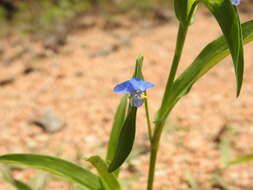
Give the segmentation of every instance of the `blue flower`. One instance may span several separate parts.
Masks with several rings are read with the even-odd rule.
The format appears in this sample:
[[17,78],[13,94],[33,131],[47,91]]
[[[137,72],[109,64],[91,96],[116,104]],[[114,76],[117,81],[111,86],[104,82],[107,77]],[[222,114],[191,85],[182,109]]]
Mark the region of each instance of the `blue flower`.
[[154,85],[141,79],[137,78],[133,78],[129,80],[119,84],[114,87],[114,90],[116,93],[123,94],[129,93],[130,95],[130,104],[135,107],[139,107],[144,103],[144,99],[146,98],[144,91],[150,88],[154,87]]
[[231,0],[233,5],[237,5],[236,6],[240,4],[240,0]]

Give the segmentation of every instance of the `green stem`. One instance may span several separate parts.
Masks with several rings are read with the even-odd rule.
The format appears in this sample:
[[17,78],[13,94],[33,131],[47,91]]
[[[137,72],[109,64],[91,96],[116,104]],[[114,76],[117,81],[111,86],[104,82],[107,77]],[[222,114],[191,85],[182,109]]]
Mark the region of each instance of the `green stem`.
[[[152,131],[150,117],[148,105],[148,101],[146,97],[144,104],[145,102],[145,108],[146,118],[148,131],[148,135],[150,143],[152,143]],[[145,96],[147,96],[147,94],[145,91]]]
[[178,67],[178,66],[181,56],[184,44],[187,31],[188,27],[181,23],[180,23],[177,36],[177,40],[175,53],[173,59],[173,61],[171,67],[169,76],[167,82],[164,95],[163,98],[162,103],[163,105],[163,103],[170,92],[171,88],[172,88],[173,84],[176,74]]
[[156,160],[157,156],[157,152],[159,147],[160,139],[164,123],[160,123],[155,126],[155,128],[154,135],[152,139],[151,148],[150,160],[149,164],[148,181],[147,190],[152,190],[153,188],[154,177],[155,171]]
[[[176,74],[178,66],[181,56],[184,44],[187,31],[188,27],[188,25],[183,25],[181,22],[180,24],[177,37],[176,48],[171,68],[169,76],[167,81],[166,88],[163,98],[161,107],[163,106],[166,100],[166,98],[170,92],[172,88]],[[159,145],[162,132],[164,126],[165,120],[163,120],[157,122],[155,128],[152,139],[151,144],[151,149],[149,166],[148,181],[147,190],[152,190],[153,188],[154,177],[155,171],[156,162],[158,149],[159,149]]]

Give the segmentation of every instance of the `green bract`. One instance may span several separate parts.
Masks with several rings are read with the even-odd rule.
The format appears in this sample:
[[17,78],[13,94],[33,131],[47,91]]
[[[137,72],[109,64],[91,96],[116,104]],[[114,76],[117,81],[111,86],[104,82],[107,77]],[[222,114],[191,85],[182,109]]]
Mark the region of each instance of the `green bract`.
[[187,25],[191,23],[194,15],[195,10],[199,0],[175,0],[174,3],[174,7],[176,15],[179,21],[185,25]]

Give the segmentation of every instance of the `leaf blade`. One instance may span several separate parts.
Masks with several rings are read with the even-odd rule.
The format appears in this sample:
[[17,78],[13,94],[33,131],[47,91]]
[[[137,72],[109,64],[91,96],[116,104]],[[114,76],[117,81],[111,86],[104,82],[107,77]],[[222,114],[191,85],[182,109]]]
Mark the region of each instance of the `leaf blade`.
[[[109,166],[108,171],[112,172],[119,168],[124,162],[127,158],[131,152],[134,143],[136,127],[136,120],[137,108],[132,106],[129,104],[126,118],[120,132],[118,144],[117,143],[115,154]],[[135,70],[133,76],[133,78],[138,78],[143,80],[144,78],[142,72],[142,66],[144,58],[141,54],[140,56],[137,57],[135,66]]]
[[50,156],[41,155],[33,154],[8,154],[6,155],[0,156],[0,163],[22,164],[28,166],[46,171],[58,176],[66,179],[76,183],[82,186],[88,187],[92,190],[103,190],[100,179],[95,175],[88,171],[77,165],[62,159]]
[[7,182],[17,189],[18,190],[32,190],[30,186],[26,184],[19,180],[16,180],[12,175],[8,168],[1,168],[0,171],[2,174],[2,175],[6,182]]
[[250,155],[245,155],[238,158],[229,162],[228,165],[229,166],[239,164],[245,163],[253,161],[253,154],[248,154]]
[[[159,110],[155,122],[159,122],[164,121],[169,113],[181,97],[186,95],[190,90],[191,86],[220,61],[230,54],[227,44],[224,37],[222,36],[213,41],[206,46],[195,59],[192,64],[188,66],[184,72],[176,79],[171,92],[172,92],[167,98],[167,103],[164,107],[167,109]],[[243,41],[244,45],[250,42],[253,41],[253,20],[243,23],[242,25]]]
[[91,163],[97,170],[102,181],[108,189],[113,190],[121,190],[120,185],[118,181],[113,173],[109,173],[108,171],[108,167],[106,163],[98,156],[93,156],[87,159],[87,161]]
[[108,171],[111,172],[112,172],[120,167],[124,162],[130,153],[132,149],[135,137],[136,123],[135,125],[136,119],[137,108],[135,107],[129,106],[129,109],[127,117],[121,130],[119,139],[120,139],[116,149],[116,151],[113,159],[109,166]]
[[230,50],[233,61],[236,76],[237,90],[237,96],[239,96],[243,80],[244,61],[243,52],[242,31],[239,16],[236,7],[232,5],[232,4],[230,0],[202,0],[202,1],[212,13],[216,19],[219,24],[227,42]]
[[111,134],[109,139],[107,152],[106,159],[109,162],[111,162],[115,154],[116,150],[116,145],[117,145],[119,140],[120,132],[124,123],[126,114],[127,106],[128,95],[124,95],[121,99],[121,100],[118,106],[115,114],[114,121],[112,127]]

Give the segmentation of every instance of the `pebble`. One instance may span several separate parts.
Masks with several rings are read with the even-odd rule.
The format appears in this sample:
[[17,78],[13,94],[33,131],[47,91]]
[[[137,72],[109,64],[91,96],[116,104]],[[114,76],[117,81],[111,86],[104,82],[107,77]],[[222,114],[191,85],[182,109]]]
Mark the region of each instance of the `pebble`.
[[54,133],[64,128],[65,124],[65,122],[51,110],[45,110],[41,112],[36,114],[36,116],[32,120],[32,124],[34,124],[42,128],[45,132],[50,133]]

